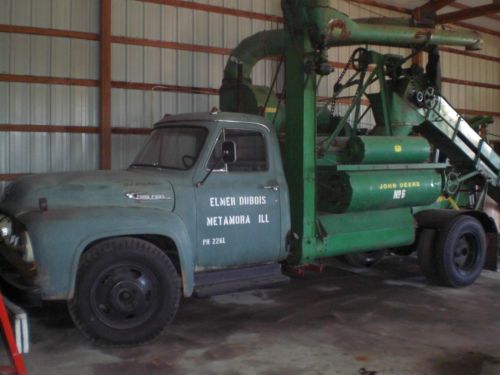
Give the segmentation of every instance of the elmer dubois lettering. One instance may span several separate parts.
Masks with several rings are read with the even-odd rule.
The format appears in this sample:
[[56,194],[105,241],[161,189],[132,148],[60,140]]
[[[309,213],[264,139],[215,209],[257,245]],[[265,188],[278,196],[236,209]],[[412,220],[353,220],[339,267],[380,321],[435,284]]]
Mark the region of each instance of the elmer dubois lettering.
[[227,207],[236,206],[236,201],[235,197],[210,197],[210,207]]
[[232,207],[237,205],[242,206],[248,206],[267,205],[267,196],[241,196],[237,199],[233,196],[228,196],[226,197],[209,197],[209,203],[210,207]]

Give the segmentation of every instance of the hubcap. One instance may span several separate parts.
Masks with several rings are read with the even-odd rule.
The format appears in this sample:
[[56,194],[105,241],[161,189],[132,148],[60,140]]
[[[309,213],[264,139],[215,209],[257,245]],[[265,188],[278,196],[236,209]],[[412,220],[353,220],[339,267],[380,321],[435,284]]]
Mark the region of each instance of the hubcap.
[[154,274],[149,268],[136,264],[121,264],[112,266],[103,271],[95,281],[91,293],[91,306],[98,319],[109,327],[123,329],[135,327],[147,321],[152,315],[158,305],[158,282]]
[[470,234],[466,234],[461,237],[457,243],[454,253],[454,264],[456,268],[460,273],[465,274],[473,270],[478,256],[478,249],[475,240]]

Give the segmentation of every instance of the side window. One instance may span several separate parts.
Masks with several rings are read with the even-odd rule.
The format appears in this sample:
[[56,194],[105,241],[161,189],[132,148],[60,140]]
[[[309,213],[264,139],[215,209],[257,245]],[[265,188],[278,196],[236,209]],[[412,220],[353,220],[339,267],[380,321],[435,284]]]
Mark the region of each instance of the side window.
[[[257,131],[226,129],[219,137],[213,153],[207,166],[208,168],[223,169],[227,167],[227,171],[249,172],[260,171],[266,171],[268,167],[267,155],[265,141],[263,134]],[[223,141],[234,141],[236,145],[236,161],[225,166],[221,160],[221,149]],[[219,161],[218,165],[215,164]]]

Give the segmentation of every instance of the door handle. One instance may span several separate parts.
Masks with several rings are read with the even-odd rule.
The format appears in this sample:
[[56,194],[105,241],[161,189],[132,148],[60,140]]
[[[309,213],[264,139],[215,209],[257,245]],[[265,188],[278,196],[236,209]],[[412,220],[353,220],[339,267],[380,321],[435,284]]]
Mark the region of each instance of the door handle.
[[272,190],[276,192],[277,191],[279,191],[279,185],[267,185],[262,187],[265,189],[269,189]]

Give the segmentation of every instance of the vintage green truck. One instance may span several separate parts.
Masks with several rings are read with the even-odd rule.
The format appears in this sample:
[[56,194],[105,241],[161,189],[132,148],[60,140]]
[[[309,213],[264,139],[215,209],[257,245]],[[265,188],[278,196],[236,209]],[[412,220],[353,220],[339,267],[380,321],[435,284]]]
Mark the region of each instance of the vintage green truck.
[[[157,333],[174,316],[182,293],[187,297],[193,294],[204,295],[239,289],[250,283],[255,287],[284,280],[278,263],[287,257],[287,236],[290,232],[290,219],[288,191],[274,128],[262,117],[230,113],[203,113],[167,117],[157,124],[145,148],[126,171],[104,171],[52,174],[22,178],[10,185],[1,199],[0,225],[3,239],[2,254],[17,266],[25,281],[20,286],[13,277],[9,280],[22,289],[28,288],[45,300],[70,299],[70,311],[77,325],[90,335],[105,338],[114,342],[141,341]],[[237,143],[236,162],[225,164],[221,158],[222,146],[231,148]],[[235,274],[221,275],[209,271],[238,267],[242,265],[259,265]],[[3,268],[2,277],[9,279],[8,269]]]
[[[205,296],[286,282],[282,268],[292,271],[337,255],[356,265],[372,264],[386,250],[407,255],[416,252],[423,273],[433,282],[457,288],[474,283],[484,266],[497,267],[497,225],[482,209],[487,194],[500,201],[500,158],[470,125],[484,123],[482,119],[464,119],[440,94],[438,45],[446,44],[476,49],[481,39],[474,33],[411,27],[408,20],[353,20],[328,6],[328,1],[284,0],[285,29],[258,33],[244,40],[228,60],[221,89],[221,110],[165,117],[156,124],[146,145],[127,170],[64,173],[22,177],[8,186],[0,200],[0,276],[4,283],[41,300],[66,300],[75,325],[88,337],[102,343],[131,344],[154,338],[175,316],[181,296]],[[344,69],[327,103],[317,100],[318,76],[326,76],[332,71],[325,54],[329,47],[362,43],[382,44],[412,48],[410,56],[384,55],[361,47],[355,50],[346,67],[354,73],[343,83]],[[285,95],[275,95],[273,88],[252,85],[250,72],[258,60],[278,55],[285,59]],[[427,52],[429,62],[425,70],[417,65],[406,66],[415,53]],[[368,132],[359,125],[370,108],[376,125]],[[347,99],[349,104],[341,117],[335,112],[335,102]],[[362,96],[370,103],[362,108]]]

